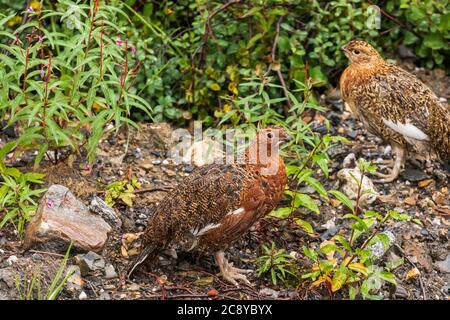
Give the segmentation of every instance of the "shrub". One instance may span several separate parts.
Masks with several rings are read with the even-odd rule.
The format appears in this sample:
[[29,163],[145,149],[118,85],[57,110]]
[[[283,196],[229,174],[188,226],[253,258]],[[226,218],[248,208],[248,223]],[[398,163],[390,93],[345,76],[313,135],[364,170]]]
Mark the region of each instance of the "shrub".
[[14,13],[0,19],[0,28],[3,28],[0,58],[0,117],[8,120],[8,125],[19,127],[20,136],[15,142],[7,146],[9,150],[16,149],[38,149],[35,165],[38,165],[48,151],[68,147],[75,151],[83,147],[87,149],[90,161],[93,161],[98,141],[111,123],[118,129],[122,124],[136,125],[130,118],[131,108],[137,108],[150,115],[150,107],[147,102],[136,94],[134,84],[140,61],[135,56],[135,47],[116,25],[120,19],[127,21],[127,15],[117,7],[94,1],[89,5],[66,0],[61,0],[54,4],[41,6],[36,2],[23,13],[22,23],[13,30],[3,27],[16,17]]

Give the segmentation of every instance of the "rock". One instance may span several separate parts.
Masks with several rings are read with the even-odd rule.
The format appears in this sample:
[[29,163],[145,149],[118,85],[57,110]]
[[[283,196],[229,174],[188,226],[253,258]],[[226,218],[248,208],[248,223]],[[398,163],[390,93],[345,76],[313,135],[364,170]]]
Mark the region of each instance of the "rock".
[[176,162],[177,161],[181,160],[182,163],[188,164],[192,164],[198,167],[200,167],[206,164],[211,164],[217,161],[223,160],[225,156],[222,147],[219,142],[218,142],[208,137],[203,140],[195,142],[189,147],[184,155],[180,160],[176,158]]
[[82,291],[79,296],[79,298],[78,296],[79,300],[87,300],[88,296],[87,295],[84,291]]
[[82,277],[88,274],[97,271],[106,269],[105,268],[105,260],[99,255],[94,252],[91,251],[86,254],[80,254],[76,256],[75,255],[74,261],[77,266],[79,266],[81,273]]
[[404,179],[412,182],[416,182],[424,180],[430,177],[427,174],[420,170],[410,168],[406,168],[401,174],[401,175]]
[[111,297],[108,292],[107,292],[102,289],[101,291],[100,289],[99,300],[111,300]]
[[113,279],[118,277],[118,275],[116,271],[115,270],[114,266],[112,264],[108,264],[105,268],[105,279]]
[[269,299],[277,299],[279,295],[279,292],[270,288],[264,288],[259,291],[259,294]]
[[[345,168],[340,170],[337,175],[342,184],[342,191],[355,203],[358,196],[359,182],[361,179],[361,173],[357,165],[354,169]],[[377,198],[379,194],[376,189],[372,181],[365,175],[362,180],[361,190],[360,195],[360,205],[364,205],[373,203]]]
[[98,214],[108,222],[115,225],[115,226],[119,228],[122,226],[122,222],[119,216],[115,210],[107,205],[105,201],[104,201],[100,198],[96,196],[94,196],[91,201],[89,208],[90,211]]
[[379,241],[374,243],[369,246],[368,247],[371,253],[373,259],[377,259],[381,258],[394,242],[395,240],[395,235],[390,231],[385,231],[381,233],[384,234],[389,238],[389,244],[386,248],[381,241]]
[[18,260],[17,256],[13,255],[11,255],[6,261],[8,264],[10,266],[17,262]]
[[5,283],[8,288],[15,288],[15,282],[16,276],[17,274],[10,268],[6,268],[4,269],[0,269],[0,284],[1,282]]
[[81,276],[81,271],[79,267],[79,266],[74,265],[70,265],[67,269],[75,268],[75,270],[72,275],[68,278],[65,288],[65,290],[69,292],[73,295],[74,295],[81,290],[84,284],[84,281]]
[[349,153],[344,159],[342,163],[342,167],[344,168],[348,168],[353,167],[356,165],[356,157],[354,153]]
[[409,294],[407,290],[403,287],[399,285],[397,285],[395,289],[395,298],[403,299],[407,299],[409,296]]
[[47,192],[42,198],[36,213],[32,220],[26,228],[24,240],[24,249],[26,250],[36,245],[40,246],[47,250],[65,252],[69,243],[73,240],[73,246],[79,250],[90,251],[100,251],[106,243],[111,227],[100,217],[89,212],[88,208],[71,193],[69,189],[61,185],[51,185]]
[[439,261],[435,262],[435,265],[438,270],[445,273],[450,273],[450,254],[448,254],[445,260],[441,261]]
[[148,160],[150,159],[147,159],[140,161],[138,165],[142,168],[146,170],[148,170],[152,169],[154,165],[153,165],[152,161]]
[[4,292],[0,292],[0,301],[5,300],[12,300],[12,298],[6,295]]

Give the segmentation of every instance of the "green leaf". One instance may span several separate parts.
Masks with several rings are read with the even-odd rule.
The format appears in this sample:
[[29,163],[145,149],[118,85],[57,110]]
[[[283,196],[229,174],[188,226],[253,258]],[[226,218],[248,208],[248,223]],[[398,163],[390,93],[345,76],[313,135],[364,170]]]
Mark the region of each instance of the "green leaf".
[[303,219],[296,218],[293,220],[307,232],[307,233],[312,234],[314,233],[314,230],[311,224]]
[[303,247],[303,251],[307,257],[314,261],[317,260],[317,256],[318,257],[316,252],[312,249],[308,248],[305,246]]
[[341,192],[337,190],[330,190],[329,193],[330,193],[338,200],[346,206],[353,212],[355,212],[355,210],[352,202],[346,195]]
[[391,273],[386,271],[381,271],[379,274],[380,278],[395,285],[397,284],[394,274]]
[[441,35],[442,34],[435,33],[433,34],[429,34],[424,36],[423,44],[428,47],[432,49],[436,50],[444,48],[445,44],[445,42]]

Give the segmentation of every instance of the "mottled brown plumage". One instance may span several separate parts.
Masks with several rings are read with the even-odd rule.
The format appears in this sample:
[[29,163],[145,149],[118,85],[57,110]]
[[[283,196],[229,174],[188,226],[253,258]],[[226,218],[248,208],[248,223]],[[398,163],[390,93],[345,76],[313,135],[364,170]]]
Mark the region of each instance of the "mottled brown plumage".
[[436,95],[423,83],[413,75],[402,69],[386,62],[372,46],[363,41],[354,40],[345,45],[342,49],[351,62],[342,75],[340,81],[341,94],[344,101],[356,116],[361,120],[368,131],[381,138],[392,146],[396,159],[391,174],[387,175],[377,174],[385,178],[379,182],[390,182],[397,178],[404,163],[408,150],[419,152],[430,149],[436,152],[442,160],[446,161],[450,159],[450,111],[443,106]]
[[[224,251],[237,239],[247,231],[258,220],[275,208],[282,196],[287,179],[283,160],[278,154],[278,144],[286,139],[284,129],[273,127],[260,130],[245,153],[245,160],[243,164],[214,164],[203,166],[184,179],[172,192],[163,199],[148,222],[141,247],[141,251],[131,268],[129,274],[133,271],[135,267],[146,260],[151,263],[162,249],[166,248],[171,244],[182,244],[186,250],[198,250],[204,252],[214,252],[223,277],[231,283],[237,284],[236,280],[240,279],[248,282],[241,269],[235,268],[224,259]],[[266,146],[268,157],[254,157],[261,146]],[[276,147],[274,152],[270,152],[272,146]]]

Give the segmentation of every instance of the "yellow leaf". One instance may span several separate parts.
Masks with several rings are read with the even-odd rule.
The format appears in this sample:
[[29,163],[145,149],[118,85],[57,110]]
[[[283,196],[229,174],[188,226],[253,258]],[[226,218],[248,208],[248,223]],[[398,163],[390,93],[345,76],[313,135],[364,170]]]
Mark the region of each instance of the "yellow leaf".
[[418,183],[419,188],[420,187],[424,187],[428,186],[432,181],[433,183],[433,179],[425,179],[427,180],[423,180]]
[[40,11],[42,6],[40,2],[40,1],[35,0],[30,3],[30,7],[34,9],[36,11]]
[[324,276],[320,276],[318,279],[311,284],[311,288],[315,288],[319,287],[322,283],[326,281],[325,277]]
[[127,233],[122,236],[122,239],[124,239],[126,243],[131,243],[138,239],[140,236],[140,234],[138,233]]
[[121,246],[121,253],[123,257],[127,257],[129,256],[127,251],[125,247],[123,246]]
[[368,274],[368,270],[366,266],[364,264],[360,263],[352,263],[348,265],[348,268],[357,272],[364,274],[366,277]]
[[133,248],[127,251],[128,256],[131,256],[129,257],[137,255],[139,252],[138,253],[138,248]]
[[413,269],[409,270],[406,276],[406,280],[408,280],[416,277],[420,275],[420,271],[416,268],[411,268]]
[[214,83],[210,85],[209,88],[214,91],[219,91],[221,89],[219,85],[220,84]]
[[230,82],[228,86],[228,90],[235,94],[236,96],[239,93],[237,89],[236,83],[232,82]]

